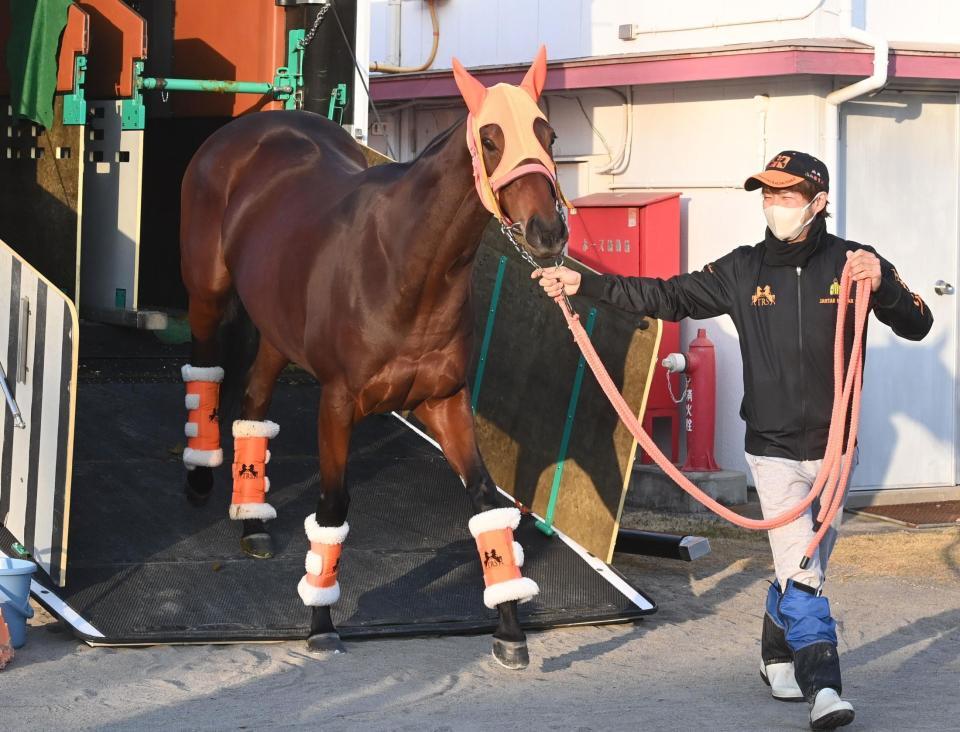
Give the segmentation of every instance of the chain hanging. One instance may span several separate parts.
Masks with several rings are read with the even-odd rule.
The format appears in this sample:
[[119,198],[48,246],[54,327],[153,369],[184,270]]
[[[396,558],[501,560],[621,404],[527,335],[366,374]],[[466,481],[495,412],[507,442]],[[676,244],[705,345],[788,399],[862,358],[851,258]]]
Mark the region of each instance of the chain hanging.
[[310,45],[323,21],[324,17],[331,7],[331,3],[328,1],[321,6],[310,30],[299,43],[299,48],[302,50]]

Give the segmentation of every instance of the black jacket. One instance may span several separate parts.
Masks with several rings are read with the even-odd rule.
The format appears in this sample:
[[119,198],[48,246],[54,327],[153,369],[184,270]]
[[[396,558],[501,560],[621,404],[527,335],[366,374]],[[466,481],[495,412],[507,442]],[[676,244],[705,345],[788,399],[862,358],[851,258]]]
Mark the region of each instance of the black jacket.
[[[738,332],[743,363],[744,393],[740,416],[746,421],[746,451],[751,454],[814,461],[824,456],[833,401],[833,343],[836,324],[838,285],[848,250],[874,249],[827,234],[823,220],[817,219],[808,237],[810,254],[802,267],[778,263],[777,242],[768,230],[765,242],[739,248],[697,272],[661,279],[584,274],[579,294],[601,300],[628,311],[674,322],[686,317],[701,319],[730,314]],[[877,318],[904,339],[921,340],[929,331],[934,320],[926,304],[903,283],[893,266],[881,258],[882,279],[880,288],[872,296],[872,306]],[[847,358],[853,341],[853,305],[848,314]]]

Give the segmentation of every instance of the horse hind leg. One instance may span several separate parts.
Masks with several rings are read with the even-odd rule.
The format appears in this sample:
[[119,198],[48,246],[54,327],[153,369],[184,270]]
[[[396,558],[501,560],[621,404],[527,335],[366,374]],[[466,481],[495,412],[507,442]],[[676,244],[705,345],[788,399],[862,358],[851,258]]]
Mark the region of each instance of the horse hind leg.
[[185,406],[188,412],[185,434],[188,441],[183,453],[183,462],[188,471],[185,492],[188,500],[194,505],[203,505],[209,500],[213,485],[213,469],[222,463],[219,422],[220,402],[220,386],[225,373],[220,365],[220,347],[217,330],[223,317],[227,293],[209,292],[189,295],[189,320],[192,339],[190,363],[183,366],[181,371],[186,387]]
[[220,233],[225,197],[222,187],[223,176],[209,182],[200,171],[203,167],[192,162],[186,171],[181,189],[180,259],[182,280],[189,296],[188,315],[192,338],[191,363],[183,368],[183,377],[187,385],[186,407],[189,411],[185,433],[189,441],[182,457],[188,470],[186,491],[188,499],[195,504],[204,504],[209,498],[213,485],[213,468],[222,463],[219,425],[220,387],[223,377],[221,346],[218,333],[232,290],[232,282],[224,260]]
[[277,378],[289,361],[265,339],[261,337],[255,359],[249,372],[241,405],[240,417],[233,425],[234,448],[233,469],[233,491],[229,514],[231,519],[242,521],[241,548],[246,555],[259,559],[270,559],[273,555],[273,541],[265,523],[276,517],[276,511],[266,498],[270,483],[266,475],[266,466],[270,458],[270,452],[267,448],[269,440],[277,436],[280,426],[266,419]]

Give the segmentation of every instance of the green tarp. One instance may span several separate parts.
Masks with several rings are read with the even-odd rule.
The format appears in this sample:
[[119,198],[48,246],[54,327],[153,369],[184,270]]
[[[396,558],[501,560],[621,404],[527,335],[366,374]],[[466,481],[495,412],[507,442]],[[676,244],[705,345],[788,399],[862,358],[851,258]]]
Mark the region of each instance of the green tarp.
[[70,0],[10,0],[11,29],[8,41],[6,62],[10,78],[11,105],[15,115],[31,120],[49,129],[53,126],[53,100],[56,88],[60,39],[66,25]]

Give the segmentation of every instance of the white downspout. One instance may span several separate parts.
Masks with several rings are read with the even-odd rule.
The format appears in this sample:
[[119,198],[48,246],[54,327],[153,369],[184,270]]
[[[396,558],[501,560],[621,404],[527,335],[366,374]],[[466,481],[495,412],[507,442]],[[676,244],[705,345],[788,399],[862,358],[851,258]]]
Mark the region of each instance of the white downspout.
[[[887,40],[875,35],[851,26],[840,35],[844,38],[874,47],[873,72],[871,76],[832,92],[825,97],[824,114],[824,143],[823,148],[824,160],[832,180],[831,198],[836,212],[842,211],[844,205],[842,188],[839,184],[839,175],[840,144],[839,133],[840,105],[845,102],[880,89],[887,84],[888,76],[889,48]],[[845,232],[839,231],[840,236]]]

